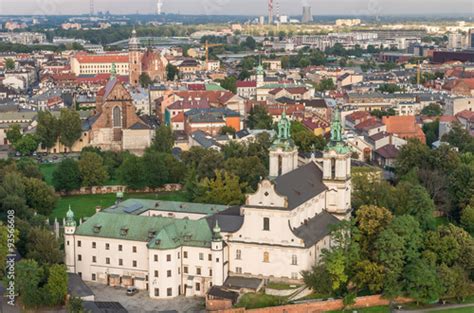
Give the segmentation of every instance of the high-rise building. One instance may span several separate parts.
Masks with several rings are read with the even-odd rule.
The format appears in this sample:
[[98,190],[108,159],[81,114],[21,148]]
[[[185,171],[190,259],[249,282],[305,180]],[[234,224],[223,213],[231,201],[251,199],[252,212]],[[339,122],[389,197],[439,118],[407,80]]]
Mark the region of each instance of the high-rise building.
[[161,15],[162,13],[163,0],[158,0],[157,3],[157,15]]
[[273,0],[268,0],[268,24],[273,24]]
[[311,10],[311,6],[304,6],[303,8],[302,23],[309,23],[313,21],[313,16]]

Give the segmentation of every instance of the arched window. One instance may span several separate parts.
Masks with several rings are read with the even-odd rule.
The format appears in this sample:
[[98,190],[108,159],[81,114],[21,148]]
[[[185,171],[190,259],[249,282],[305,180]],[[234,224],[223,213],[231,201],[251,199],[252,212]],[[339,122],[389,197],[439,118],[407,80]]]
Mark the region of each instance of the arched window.
[[269,252],[264,252],[263,257],[263,262],[268,263],[269,263]]
[[120,107],[116,106],[113,110],[113,127],[122,127],[121,115],[121,111]]

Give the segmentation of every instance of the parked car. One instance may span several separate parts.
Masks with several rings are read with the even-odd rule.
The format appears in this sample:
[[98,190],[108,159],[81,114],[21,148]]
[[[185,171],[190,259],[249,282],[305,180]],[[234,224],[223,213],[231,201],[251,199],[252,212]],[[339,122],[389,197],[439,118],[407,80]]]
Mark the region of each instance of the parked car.
[[138,289],[135,287],[128,287],[126,293],[128,296],[132,296],[138,293]]

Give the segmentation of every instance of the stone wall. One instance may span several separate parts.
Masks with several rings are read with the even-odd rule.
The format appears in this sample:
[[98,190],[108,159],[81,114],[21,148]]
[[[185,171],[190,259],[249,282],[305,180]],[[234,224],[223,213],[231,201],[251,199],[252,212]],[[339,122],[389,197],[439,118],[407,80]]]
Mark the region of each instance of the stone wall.
[[211,311],[220,311],[230,309],[232,308],[232,301],[227,299],[206,299],[206,310]]
[[[239,308],[222,310],[214,311],[220,313],[316,313],[343,309],[344,307],[342,299],[317,302],[312,302],[280,306],[246,310],[247,309]],[[389,300],[383,298],[379,295],[358,297],[355,304],[351,308],[362,308],[376,306],[384,306],[389,304]],[[404,303],[411,302],[411,299],[399,298],[394,302],[399,303]]]
[[130,189],[123,185],[101,186],[86,187],[82,187],[78,190],[71,191],[67,193],[63,192],[60,193],[61,196],[72,195],[79,195],[102,194],[107,194],[120,192],[133,193],[152,193],[169,192],[178,191],[182,190],[182,184],[165,184],[164,186],[157,188],[151,188],[147,187],[142,189],[134,190],[136,189]]

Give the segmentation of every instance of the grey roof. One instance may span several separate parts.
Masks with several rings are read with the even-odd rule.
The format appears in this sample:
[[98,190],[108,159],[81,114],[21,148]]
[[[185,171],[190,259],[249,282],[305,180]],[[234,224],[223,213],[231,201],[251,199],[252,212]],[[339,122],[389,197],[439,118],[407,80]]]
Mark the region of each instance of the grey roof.
[[84,297],[93,296],[94,294],[90,288],[86,285],[78,274],[72,273],[68,273],[68,294],[72,296],[81,298]]
[[208,291],[208,295],[216,298],[225,299],[231,300],[233,304],[236,302],[239,296],[240,295],[236,292],[222,289],[221,287],[216,286],[212,286],[210,290]]
[[323,182],[323,175],[322,170],[313,162],[311,162],[286,174],[278,177],[274,180],[276,193],[287,197],[288,201],[288,209],[293,209],[318,195],[327,189]]
[[331,214],[325,211],[308,220],[304,224],[293,230],[293,233],[304,241],[306,247],[310,247],[314,245],[326,236],[331,232],[331,226],[339,224],[340,220],[335,217]]
[[242,138],[246,137],[250,135],[250,133],[248,129],[243,129],[235,133],[236,138]]
[[208,149],[215,146],[220,146],[218,142],[208,134],[200,130],[197,130],[191,134],[191,136],[198,144],[204,148]]
[[97,302],[87,301],[83,302],[83,308],[84,308],[86,312],[97,313],[128,313],[128,311],[118,302]]
[[142,129],[150,129],[150,127],[142,123],[138,122],[137,122],[131,126],[130,127],[129,129],[137,130]]
[[245,288],[243,289],[250,289],[257,290],[262,286],[263,282],[263,280],[258,278],[242,277],[234,276],[229,276],[224,283],[223,287],[225,287],[229,289],[238,290]]
[[217,220],[222,232],[232,233],[238,231],[242,226],[244,221],[244,217],[240,215],[240,206],[235,206],[228,209],[213,215],[206,218],[210,228],[212,229],[215,225]]

